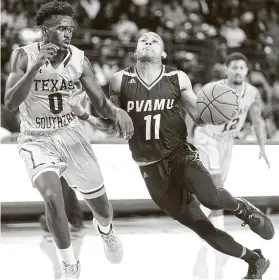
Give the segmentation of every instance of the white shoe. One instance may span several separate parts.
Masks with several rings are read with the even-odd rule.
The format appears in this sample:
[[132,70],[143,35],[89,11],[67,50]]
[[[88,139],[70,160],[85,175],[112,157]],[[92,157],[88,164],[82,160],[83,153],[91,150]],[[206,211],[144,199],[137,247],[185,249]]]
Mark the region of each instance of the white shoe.
[[123,258],[123,249],[122,244],[120,240],[114,231],[112,225],[111,226],[110,232],[107,234],[105,234],[101,232],[97,223],[96,219],[93,219],[93,224],[97,231],[99,233],[103,240],[104,244],[104,250],[107,258],[110,262],[115,264],[120,263]]
[[80,273],[80,263],[78,260],[77,263],[72,265],[70,264],[66,264],[64,261],[62,264],[62,279],[69,280],[75,280],[79,279]]

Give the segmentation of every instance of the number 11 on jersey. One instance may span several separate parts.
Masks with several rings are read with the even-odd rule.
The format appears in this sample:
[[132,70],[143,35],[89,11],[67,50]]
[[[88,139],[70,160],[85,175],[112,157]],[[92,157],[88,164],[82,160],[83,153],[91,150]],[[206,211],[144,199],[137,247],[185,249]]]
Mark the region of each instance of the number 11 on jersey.
[[151,140],[151,130],[152,118],[155,122],[155,124],[154,129],[155,129],[154,133],[155,135],[155,139],[159,139],[159,135],[160,125],[161,114],[157,114],[152,117],[152,115],[148,115],[144,117],[144,119],[146,122],[146,140]]

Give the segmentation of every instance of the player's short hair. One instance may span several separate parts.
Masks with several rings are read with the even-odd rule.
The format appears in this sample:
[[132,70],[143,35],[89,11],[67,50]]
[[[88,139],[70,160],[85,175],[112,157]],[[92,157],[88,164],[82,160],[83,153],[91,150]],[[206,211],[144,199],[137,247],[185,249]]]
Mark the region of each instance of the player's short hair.
[[35,17],[35,22],[37,26],[40,26],[44,24],[45,20],[49,19],[52,15],[68,15],[66,16],[74,17],[75,11],[70,3],[61,1],[54,0],[54,1],[47,3],[41,6],[37,13]]
[[248,60],[246,56],[239,52],[234,52],[230,54],[226,57],[225,62],[226,66],[227,66],[233,61],[240,60],[244,60],[248,66]]

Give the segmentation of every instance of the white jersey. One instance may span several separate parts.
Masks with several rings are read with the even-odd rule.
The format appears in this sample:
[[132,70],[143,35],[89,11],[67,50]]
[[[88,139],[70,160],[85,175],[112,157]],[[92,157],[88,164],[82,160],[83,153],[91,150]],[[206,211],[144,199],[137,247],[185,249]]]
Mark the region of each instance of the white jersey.
[[[68,126],[75,126],[78,120],[76,116],[67,102],[68,97],[75,88],[74,84],[79,81],[79,79],[82,74],[84,56],[84,52],[75,47],[70,45],[67,55],[58,68],[54,69],[48,60],[39,70],[33,82],[29,95],[19,107],[21,122],[21,131],[45,131],[54,130]],[[30,68],[35,61],[39,53],[42,44],[37,42],[23,47],[28,57],[28,64],[27,69]]]
[[[239,132],[240,132],[244,125],[246,120],[249,109],[256,99],[258,92],[257,88],[245,81],[244,80],[243,85],[242,92],[237,93],[239,94],[241,98],[240,107],[239,113],[229,122],[225,124],[219,125],[206,125],[199,128],[205,133],[211,136],[220,136],[226,134],[230,134],[234,136]],[[224,79],[226,80],[221,80],[215,83],[221,83],[226,84],[228,80]]]

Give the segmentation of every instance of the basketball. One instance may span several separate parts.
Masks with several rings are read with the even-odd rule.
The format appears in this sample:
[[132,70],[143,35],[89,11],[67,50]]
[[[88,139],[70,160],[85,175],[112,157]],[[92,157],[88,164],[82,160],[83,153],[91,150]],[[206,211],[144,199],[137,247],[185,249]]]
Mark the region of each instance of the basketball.
[[202,89],[198,92],[197,97],[197,101],[196,106],[201,119],[205,122],[209,124],[218,125],[223,124],[228,122],[235,116],[238,111],[239,107],[239,102],[237,94],[235,90],[231,88],[226,85],[218,83],[209,83],[202,87]]

